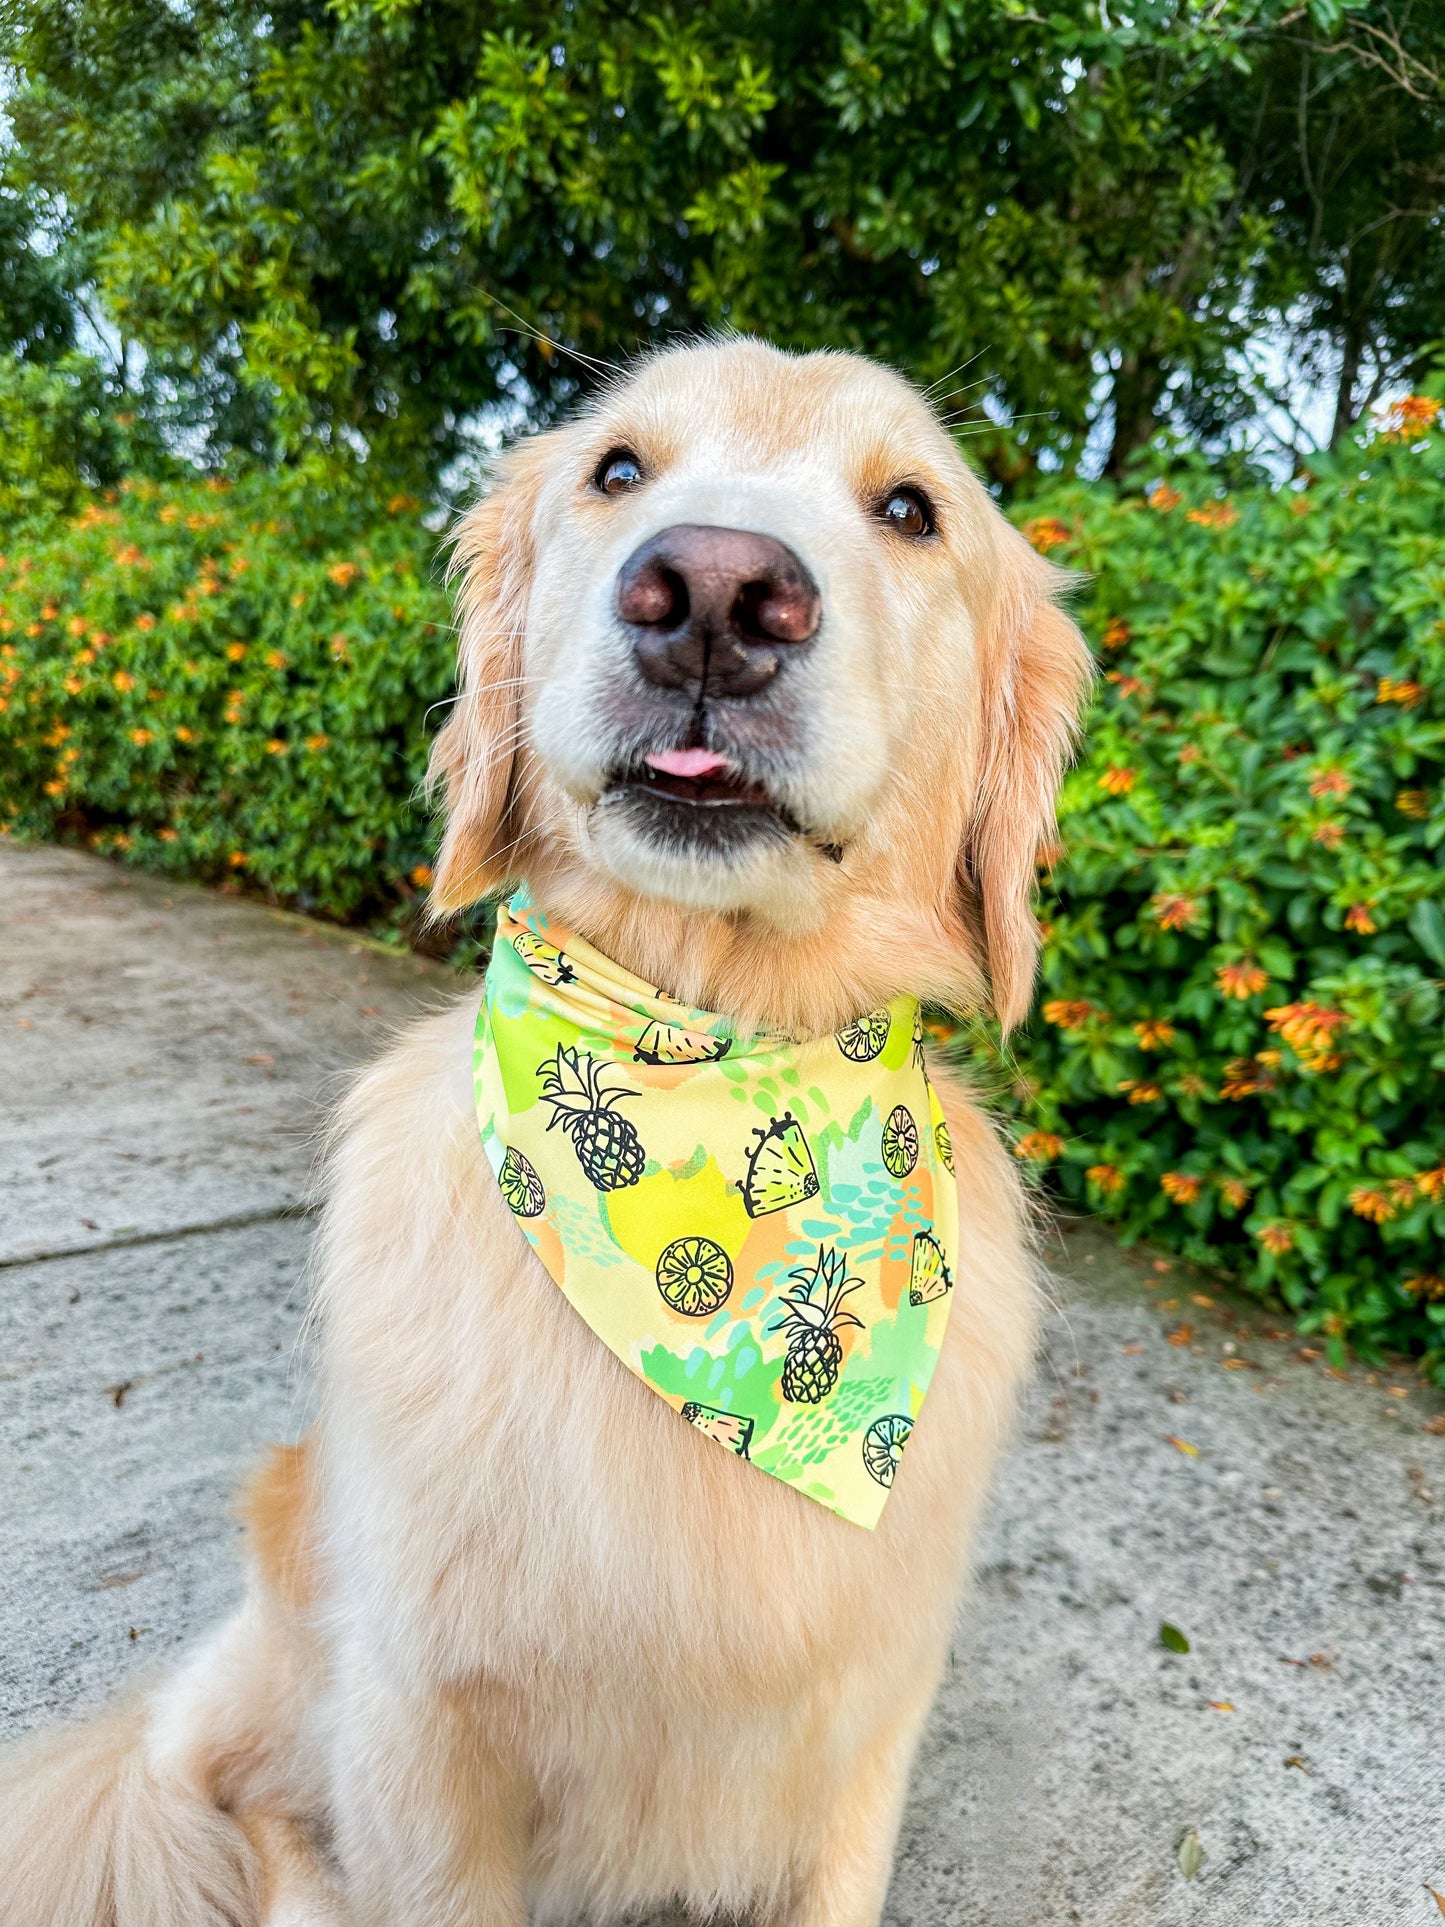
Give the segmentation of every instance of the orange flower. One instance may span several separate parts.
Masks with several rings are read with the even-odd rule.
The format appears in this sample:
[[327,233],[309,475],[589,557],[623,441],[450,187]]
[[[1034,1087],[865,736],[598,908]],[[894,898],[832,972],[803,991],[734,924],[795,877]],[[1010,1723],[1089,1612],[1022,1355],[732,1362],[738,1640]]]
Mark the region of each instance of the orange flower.
[[183,743],[190,743],[196,740],[195,733],[189,726],[179,726],[175,731],[176,738]]
[[64,779],[55,779],[45,783],[43,787],[46,794],[55,797],[62,795],[67,787]]
[[1044,1003],[1042,1014],[1047,1022],[1065,1030],[1077,1030],[1098,1013],[1095,1006],[1087,1000],[1080,999],[1072,1000],[1055,999]]
[[1336,1032],[1348,1023],[1348,1013],[1311,1002],[1298,1002],[1265,1010],[1264,1015],[1270,1029],[1280,1035],[1286,1044],[1299,1055],[1313,1053],[1329,1046]]
[[1242,1209],[1248,1202],[1251,1194],[1250,1189],[1243,1181],[1237,1178],[1222,1178],[1217,1181],[1221,1198],[1227,1207],[1235,1211]]
[[1345,826],[1337,820],[1330,820],[1322,823],[1312,832],[1312,840],[1326,849],[1332,851],[1338,849],[1345,837]]
[[1423,1272],[1404,1277],[1401,1282],[1403,1290],[1419,1299],[1434,1302],[1445,1300],[1445,1277],[1429,1272]]
[[1354,785],[1346,772],[1337,768],[1327,768],[1316,772],[1309,784],[1309,794],[1318,800],[1328,796],[1343,797],[1349,793]]
[[1140,692],[1145,686],[1139,678],[1116,671],[1109,671],[1105,678],[1115,686],[1121,700],[1128,700]]
[[1414,707],[1426,694],[1425,686],[1415,681],[1406,679],[1399,680],[1381,677],[1378,681],[1375,701],[1380,704],[1398,704],[1405,707]]
[[1435,398],[1412,394],[1398,400],[1389,407],[1379,438],[1386,441],[1409,441],[1424,435],[1437,418],[1442,404]]
[[1120,1092],[1128,1094],[1128,1100],[1131,1105],[1150,1104],[1161,1100],[1163,1093],[1159,1086],[1150,1082],[1131,1079],[1119,1081],[1117,1088]]
[[1208,528],[1228,528],[1238,521],[1238,511],[1226,500],[1221,499],[1207,502],[1198,508],[1187,511],[1186,519],[1190,522]]
[[1174,1027],[1165,1020],[1145,1020],[1132,1025],[1141,1050],[1150,1051],[1167,1048],[1174,1040],[1176,1033]]
[[230,661],[239,661],[245,658],[246,650],[246,645],[239,641],[234,641],[226,647],[225,654]]
[[1161,927],[1167,930],[1179,930],[1187,928],[1199,919],[1202,909],[1197,899],[1181,893],[1160,893],[1151,900],[1152,912]]
[[1126,1180],[1124,1173],[1114,1164],[1105,1162],[1087,1168],[1086,1179],[1108,1195],[1115,1194],[1124,1187]]
[[42,618],[45,622],[54,620],[58,614],[58,607],[53,601],[44,603],[41,612]]
[[1370,915],[1368,904],[1357,903],[1350,906],[1344,918],[1344,927],[1360,934],[1376,934],[1377,926]]
[[151,631],[156,627],[157,619],[153,613],[143,612],[136,617],[135,622],[136,629],[145,632]]
[[1180,1096],[1193,1097],[1205,1095],[1209,1089],[1207,1081],[1197,1073],[1190,1072],[1180,1076],[1174,1088]]
[[1445,1162],[1436,1168],[1415,1174],[1414,1182],[1420,1193],[1433,1202],[1437,1202],[1445,1198]]
[[1023,525],[1023,532],[1032,545],[1041,553],[1046,553],[1051,549],[1068,543],[1071,538],[1071,532],[1067,525],[1054,517],[1034,518]]
[[1276,1222],[1265,1225],[1254,1234],[1267,1251],[1275,1255],[1279,1255],[1292,1249],[1294,1241],[1291,1227],[1285,1223]]
[[231,852],[228,858],[229,867],[236,868],[243,867],[249,863],[249,856],[240,850]]
[[403,514],[420,507],[420,499],[406,494],[398,494],[389,499],[386,505],[388,513],[394,515]]
[[347,638],[342,634],[335,634],[330,640],[329,646],[332,657],[336,660],[346,660],[349,656],[349,647]]
[[1131,639],[1132,631],[1129,624],[1121,618],[1116,617],[1109,620],[1105,627],[1102,640],[1104,648],[1112,650],[1120,648]]
[[77,639],[83,637],[86,631],[86,624],[83,618],[78,616],[71,619],[67,626],[68,633]]
[[1428,791],[1417,789],[1403,789],[1395,796],[1395,808],[1401,814],[1413,819],[1422,820],[1428,817],[1430,809],[1430,796]]
[[1136,783],[1136,772],[1126,767],[1111,766],[1104,771],[1098,779],[1099,787],[1112,795],[1121,795],[1129,793]]
[[1053,1133],[1040,1130],[1028,1133],[1017,1141],[1014,1147],[1014,1154],[1019,1160],[1041,1162],[1057,1158],[1063,1151],[1065,1147],[1063,1138]]
[[144,564],[145,558],[142,551],[133,544],[123,544],[113,550],[113,556],[116,563],[124,567],[132,567]]
[[170,842],[177,840],[178,833],[173,827],[163,827],[157,832],[159,840]]
[[267,653],[266,659],[268,666],[278,671],[283,669],[287,666],[288,660],[284,653],[279,650],[272,650]]
[[1257,1056],[1232,1059],[1224,1066],[1221,1096],[1228,1100],[1235,1101],[1273,1089],[1275,1082],[1270,1066]]
[[1202,757],[1203,752],[1199,746],[1194,744],[1185,744],[1178,752],[1178,762],[1182,765],[1191,764]]
[[327,747],[330,739],[324,734],[318,733],[305,738],[305,746],[308,751],[316,752]]
[[149,745],[154,739],[154,732],[144,728],[135,728],[130,733],[130,737],[133,743],[142,747]]
[[1168,513],[1178,505],[1183,498],[1181,494],[1161,481],[1147,497],[1148,505],[1160,513]]
[[350,561],[341,561],[329,568],[327,574],[332,581],[342,587],[347,587],[359,577],[362,572],[358,565]]
[[1171,1201],[1183,1205],[1193,1204],[1201,1196],[1202,1180],[1194,1176],[1178,1172],[1167,1172],[1160,1178],[1160,1187]]
[[1222,995],[1243,1001],[1264,991],[1269,982],[1268,974],[1258,965],[1247,960],[1221,966],[1215,972],[1216,985]]
[[1376,1224],[1387,1222],[1395,1215],[1395,1204],[1387,1191],[1377,1187],[1356,1187],[1350,1191],[1348,1199],[1352,1211],[1357,1215]]
[[265,747],[268,754],[275,755],[282,755],[288,752],[288,744],[282,739],[273,737],[267,741]]
[[426,889],[430,887],[433,880],[433,873],[431,867],[427,865],[417,865],[410,873],[410,882],[419,889]]
[[120,693],[127,693],[135,687],[135,678],[125,671],[116,671],[112,678],[113,685]]

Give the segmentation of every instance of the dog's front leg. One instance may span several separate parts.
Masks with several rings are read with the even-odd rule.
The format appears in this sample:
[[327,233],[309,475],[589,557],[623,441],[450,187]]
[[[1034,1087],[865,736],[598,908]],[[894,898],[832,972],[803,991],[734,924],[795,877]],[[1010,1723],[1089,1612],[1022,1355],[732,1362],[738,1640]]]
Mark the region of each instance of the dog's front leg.
[[932,1699],[933,1683],[931,1677],[924,1693],[910,1702],[907,1713],[886,1722],[860,1757],[816,1840],[810,1841],[806,1861],[789,1897],[764,1919],[761,1927],[877,1927],[886,1897],[911,1768],[923,1722]]
[[348,1927],[526,1927],[525,1873],[533,1795],[504,1744],[504,1726],[484,1689],[439,1688],[425,1695],[403,1690],[368,1665],[347,1672],[345,1698],[335,1731],[333,1777],[336,1848],[345,1886]]

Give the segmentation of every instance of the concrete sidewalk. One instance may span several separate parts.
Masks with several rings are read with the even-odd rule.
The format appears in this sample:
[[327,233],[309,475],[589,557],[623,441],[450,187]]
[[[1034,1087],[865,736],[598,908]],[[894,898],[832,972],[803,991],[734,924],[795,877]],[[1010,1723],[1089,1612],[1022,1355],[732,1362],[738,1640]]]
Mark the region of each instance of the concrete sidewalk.
[[[1445,1436],[1424,1429],[1439,1405],[1410,1378],[1332,1377],[1269,1317],[1185,1273],[1119,1254],[1092,1228],[1076,1227],[1055,1242],[1061,1296],[1030,1407],[992,1508],[975,1586],[915,1780],[888,1917],[890,1927],[1188,1927],[1406,1927],[1442,1919],[1425,1883],[1445,1891],[1445,1542]],[[238,1595],[229,1492],[264,1440],[297,1433],[307,1416],[306,1371],[295,1350],[304,1299],[310,1135],[341,1073],[379,1048],[392,1024],[447,993],[448,973],[245,903],[147,879],[78,854],[0,846],[0,1730],[14,1733],[96,1699],[212,1622]],[[1206,1856],[1196,1879],[1179,1872],[1176,1847],[1192,1827]],[[1192,1641],[1183,1657],[1159,1644],[1165,1618]]]

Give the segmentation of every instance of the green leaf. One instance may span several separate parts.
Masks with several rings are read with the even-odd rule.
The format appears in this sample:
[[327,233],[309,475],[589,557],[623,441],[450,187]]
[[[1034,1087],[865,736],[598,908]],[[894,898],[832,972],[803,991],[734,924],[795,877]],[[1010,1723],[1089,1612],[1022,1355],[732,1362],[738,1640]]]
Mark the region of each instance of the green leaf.
[[1445,917],[1436,899],[1422,898],[1416,903],[1409,919],[1408,927],[1420,945],[1437,965],[1445,970]]
[[1189,1881],[1195,1878],[1201,1869],[1206,1856],[1201,1846],[1196,1828],[1189,1828],[1181,1837],[1177,1850],[1177,1863],[1184,1878]]
[[1160,1623],[1158,1636],[1161,1644],[1169,1651],[1176,1654],[1187,1654],[1191,1649],[1190,1642],[1184,1633],[1176,1626],[1166,1621]]

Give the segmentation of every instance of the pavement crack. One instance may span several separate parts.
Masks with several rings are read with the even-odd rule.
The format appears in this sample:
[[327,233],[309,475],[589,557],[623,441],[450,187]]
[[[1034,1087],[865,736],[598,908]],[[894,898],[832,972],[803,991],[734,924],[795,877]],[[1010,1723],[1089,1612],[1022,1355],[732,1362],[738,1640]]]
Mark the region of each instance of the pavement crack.
[[107,1238],[58,1246],[38,1247],[14,1255],[0,1255],[0,1271],[59,1260],[164,1243],[314,1215],[320,1205],[317,1200],[305,1199],[296,1203],[231,1214],[195,1223],[154,1230],[119,1233]]

